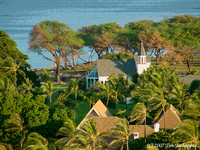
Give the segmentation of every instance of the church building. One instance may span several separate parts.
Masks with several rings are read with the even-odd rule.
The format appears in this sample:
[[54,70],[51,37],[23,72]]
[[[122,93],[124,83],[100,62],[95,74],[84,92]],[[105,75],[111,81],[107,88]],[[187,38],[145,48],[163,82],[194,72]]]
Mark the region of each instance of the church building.
[[122,74],[126,77],[128,77],[136,73],[140,74],[150,66],[151,62],[150,56],[145,54],[147,53],[145,51],[142,42],[137,56],[136,54],[133,58],[134,59],[97,59],[96,63],[96,67],[87,75],[86,80],[86,88],[88,88],[94,85],[96,83],[94,82],[100,81],[103,83],[104,83],[109,80],[108,79],[111,74],[115,74],[118,75]]

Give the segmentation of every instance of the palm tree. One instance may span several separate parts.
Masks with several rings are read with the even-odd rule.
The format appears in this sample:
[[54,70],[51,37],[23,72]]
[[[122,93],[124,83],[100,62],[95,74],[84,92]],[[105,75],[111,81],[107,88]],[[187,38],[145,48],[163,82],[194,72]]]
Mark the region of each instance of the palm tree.
[[9,79],[5,77],[5,78],[0,79],[0,92],[5,93],[9,93],[10,91],[10,93],[14,92],[15,88],[13,84],[12,85]]
[[175,74],[171,69],[157,66],[159,67],[150,68],[147,72],[145,72],[143,77],[142,75],[142,79],[144,79],[144,81],[139,80],[140,84],[140,86],[135,90],[140,94],[138,94],[141,100],[149,106],[149,104],[151,108],[150,111],[156,110],[157,112],[154,117],[154,122],[159,117],[162,112],[163,112],[164,116],[163,115],[164,121],[164,129],[165,127],[165,109],[169,107],[168,96],[170,90],[169,85],[169,79],[176,75]]
[[115,100],[116,106],[116,114],[118,110],[118,105],[119,99],[123,99],[125,102],[125,96],[122,94],[121,93],[122,90],[123,92],[124,86],[120,84],[119,79],[115,74],[113,74],[109,77],[109,81],[108,81],[113,90],[114,90],[112,98]]
[[110,98],[115,98],[113,97],[114,91],[110,84],[107,82],[104,84],[99,81],[94,85],[97,86],[98,86],[100,91],[99,92],[99,93],[102,98],[106,98],[106,106],[108,106]]
[[21,148],[22,150],[24,139],[25,141],[25,135],[24,131],[25,127],[23,124],[24,124],[24,120],[23,119],[19,114],[15,113],[11,115],[9,120],[8,121],[6,131],[13,133],[15,133],[19,131],[20,131],[21,138],[20,143]]
[[110,144],[113,145],[114,145],[118,143],[122,143],[121,148],[121,150],[123,150],[123,146],[125,142],[126,144],[127,150],[129,150],[129,146],[128,144],[130,135],[131,135],[132,130],[129,129],[129,122],[124,118],[125,119],[119,118],[121,119],[118,119],[111,129],[108,132],[108,134],[112,137],[117,138],[117,140],[115,140]]
[[199,134],[199,126],[197,122],[189,119],[187,119],[185,120],[175,128],[173,134],[172,134],[175,138],[175,142],[183,144],[194,144],[195,148],[195,150],[196,150],[197,146],[196,148],[197,145],[199,149],[200,148],[199,143],[200,143]]
[[154,97],[154,100],[152,102],[152,106],[151,111],[157,110],[155,111],[157,111],[154,117],[153,122],[157,120],[163,111],[164,128],[164,129],[166,128],[165,113],[166,111],[165,110],[169,108],[170,104],[168,103],[166,99],[162,99],[162,97],[156,97],[158,98]]
[[70,119],[68,119],[64,124],[58,131],[57,136],[61,137],[60,139],[55,142],[55,144],[59,147],[64,145],[65,144],[67,143],[65,142],[70,142],[72,140],[75,133],[76,127],[75,123]]
[[78,121],[78,108],[77,104],[78,106],[77,101],[77,97],[79,90],[80,92],[79,85],[79,79],[73,78],[69,81],[68,86],[67,90],[66,88],[67,93],[67,97],[72,94],[74,93],[75,95],[74,100],[75,98],[76,106],[76,124]]
[[23,76],[25,77],[25,75],[24,71],[22,71],[20,67],[21,67],[21,66],[24,61],[23,59],[19,61],[17,60],[12,59],[14,58],[9,57],[5,63],[3,67],[4,68],[6,73],[3,75],[12,74],[14,75],[14,85],[16,89],[17,87],[17,73],[18,73]]
[[185,83],[183,81],[181,84],[180,78],[176,76],[175,76],[171,78],[169,84],[171,89],[169,93],[168,94],[168,98],[173,102],[175,103],[173,104],[177,104],[178,108],[183,112],[183,111],[191,98],[190,94],[187,89],[190,87]]
[[47,83],[43,85],[42,86],[43,92],[47,93],[49,96],[50,104],[52,101],[52,95],[53,95],[55,91],[54,87],[53,82],[49,81],[47,81]]
[[106,145],[102,139],[101,140],[101,135],[99,135],[97,131],[96,122],[92,119],[89,120],[84,122],[82,126],[77,131],[75,134],[74,140],[72,140],[70,145],[69,147],[73,149],[79,148],[82,149],[94,150],[100,148],[106,147]]
[[197,122],[198,122],[198,123],[200,127],[200,100],[199,102],[200,96],[200,89],[196,91],[191,95],[191,99],[190,99],[188,104],[186,108],[183,112],[182,114],[184,118],[186,118],[194,120]]
[[147,111],[145,105],[143,103],[139,103],[139,101],[133,108],[133,109],[130,116],[130,122],[137,121],[138,124],[142,124],[144,121],[144,132],[145,144],[146,142],[146,118],[147,114],[146,113]]
[[0,150],[13,150],[12,146],[9,144],[4,143],[0,143]]
[[29,95],[33,87],[33,84],[31,80],[28,79],[30,78],[26,78],[25,81],[26,82],[22,82],[24,83],[20,86],[20,90],[22,90],[22,92],[29,93]]
[[48,143],[47,139],[46,139],[36,132],[33,132],[28,135],[24,145],[24,150],[38,150],[36,149],[40,150],[38,149],[43,150],[48,150]]
[[98,99],[99,101],[99,97],[100,97],[98,93],[94,93],[94,92],[88,90],[84,95],[84,99],[85,99],[89,102],[90,106],[91,109],[92,107],[96,102]]

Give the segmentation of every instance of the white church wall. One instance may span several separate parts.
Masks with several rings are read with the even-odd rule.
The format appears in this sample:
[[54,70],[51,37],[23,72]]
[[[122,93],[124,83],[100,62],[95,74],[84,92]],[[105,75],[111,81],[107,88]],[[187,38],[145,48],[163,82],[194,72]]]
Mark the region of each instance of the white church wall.
[[137,64],[137,73],[140,74],[145,70],[147,70],[147,69],[150,65],[150,63],[145,63],[147,64]]
[[105,85],[106,80],[107,82],[109,77],[107,76],[103,76],[105,77],[99,77],[99,81],[103,82]]

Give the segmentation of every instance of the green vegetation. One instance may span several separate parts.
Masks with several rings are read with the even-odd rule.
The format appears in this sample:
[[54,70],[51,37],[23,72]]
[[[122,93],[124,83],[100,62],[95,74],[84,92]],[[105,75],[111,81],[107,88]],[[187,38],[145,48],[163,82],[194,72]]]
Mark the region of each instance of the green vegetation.
[[[16,47],[16,43],[3,31],[0,31],[0,149],[6,150],[12,149],[16,150],[21,149],[25,150],[32,149],[50,150],[63,149],[107,149],[111,148],[120,149],[146,149],[149,143],[194,144],[196,149],[200,148],[199,129],[200,123],[199,80],[194,81],[190,86],[179,79],[179,74],[199,74],[200,55],[193,53],[199,49],[199,31],[200,23],[199,19],[186,14],[185,16],[178,16],[156,23],[149,20],[144,20],[137,22],[130,22],[123,28],[115,23],[109,23],[84,27],[76,32],[66,25],[55,21],[45,21],[34,26],[29,43],[30,49],[40,54],[47,59],[43,51],[49,52],[54,56],[52,61],[57,64],[56,70],[52,68],[35,72],[29,70],[30,65],[26,62],[28,57],[20,52]],[[93,54],[96,53],[99,58],[131,58],[137,51],[138,45],[142,41],[146,49],[149,48],[155,56],[152,60],[152,66],[140,75],[134,74],[131,82],[122,75],[118,76],[114,75],[109,76],[109,81],[104,84],[99,82],[93,87],[86,90],[84,76],[95,67],[95,63],[91,62]],[[144,125],[145,137],[133,140],[130,139],[131,130],[129,124],[151,124],[163,113],[165,114],[171,104],[179,111],[183,121],[172,131],[165,130],[146,136],[146,127]],[[120,118],[108,131],[101,134],[98,133],[96,124],[93,120],[89,120],[82,125],[78,131],[75,127],[78,125],[98,99],[102,100],[112,114]],[[83,52],[79,49],[84,46],[91,48],[91,54],[88,59],[84,64],[76,64],[75,59],[80,57]],[[107,144],[101,139],[104,136],[115,138],[111,143]],[[126,97],[131,97],[132,104],[126,105]],[[60,66],[63,62],[64,66]]]

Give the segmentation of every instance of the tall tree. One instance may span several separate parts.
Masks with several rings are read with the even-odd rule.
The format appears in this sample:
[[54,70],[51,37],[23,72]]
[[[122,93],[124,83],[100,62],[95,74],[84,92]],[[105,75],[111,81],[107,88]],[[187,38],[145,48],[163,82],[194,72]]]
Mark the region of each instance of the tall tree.
[[52,102],[52,95],[54,94],[55,90],[53,84],[53,82],[49,81],[47,81],[47,83],[43,85],[42,86],[43,91],[47,93],[49,97],[50,103]]
[[70,145],[69,147],[73,149],[84,149],[93,150],[105,147],[106,145],[103,140],[102,141],[101,135],[99,135],[97,131],[96,122],[92,119],[89,120],[84,122],[82,126],[79,128],[75,134],[74,140],[72,140]]
[[76,124],[78,121],[78,108],[77,104],[78,106],[77,101],[78,92],[80,92],[79,85],[80,84],[78,84],[80,80],[75,78],[73,78],[69,81],[68,86],[66,90],[67,93],[67,97],[72,94],[74,94],[74,98],[76,105]]
[[19,131],[20,131],[21,138],[20,143],[20,147],[22,150],[23,146],[23,143],[25,139],[25,135],[24,130],[25,126],[24,125],[24,121],[19,114],[15,113],[11,115],[9,120],[8,121],[6,131],[8,132],[15,133]]
[[115,98],[113,97],[114,91],[110,84],[107,82],[104,84],[100,82],[98,82],[94,85],[99,89],[99,94],[102,98],[106,98],[106,106],[108,106],[110,98]]
[[129,143],[128,145],[130,134],[131,136],[131,131],[133,131],[129,129],[129,123],[125,118],[123,119],[119,118],[121,119],[118,119],[111,129],[108,132],[108,133],[111,137],[118,138],[112,142],[111,145],[114,145],[118,143],[122,144],[121,146],[121,150],[123,150],[124,143],[125,145],[126,143],[127,150],[129,150]]
[[[61,57],[64,52],[68,50],[69,45],[75,45],[79,46],[83,43],[81,39],[77,37],[77,36],[71,28],[65,24],[57,21],[47,21],[49,20],[39,23],[41,24],[36,24],[30,34],[29,49],[41,55],[46,59],[50,61],[55,63],[57,68],[56,71],[57,78],[57,82],[60,82],[60,75]],[[44,52],[48,52],[52,55],[53,59],[44,54],[46,53]]]
[[182,144],[192,144],[194,145],[194,149],[200,148],[199,142],[200,144],[199,133],[199,126],[197,122],[189,119],[187,119],[185,120],[175,128],[173,134],[172,134],[175,138],[175,139],[174,143],[175,142]]
[[38,149],[43,150],[48,150],[48,140],[46,139],[36,132],[33,132],[28,135],[24,145],[24,150],[31,150],[29,149],[34,150]]
[[194,52],[200,48],[200,44],[199,40],[200,36],[200,21],[198,17],[196,17],[189,15],[185,15],[181,16],[176,16],[166,20],[162,23],[168,26],[165,31],[165,34],[162,34],[162,36],[171,41],[169,42],[173,45],[175,53],[182,57],[183,61],[187,64],[188,70],[189,71],[191,71],[191,66],[192,68],[193,62]]
[[138,124],[142,124],[144,121],[144,132],[145,144],[146,142],[146,120],[147,112],[146,107],[143,103],[139,103],[139,102],[133,107],[130,117],[130,122],[137,121]]
[[9,144],[4,143],[0,143],[0,149],[3,150],[13,150],[12,146]]
[[125,97],[122,93],[121,95],[121,91],[123,91],[124,87],[121,83],[120,85],[119,77],[117,75],[113,74],[109,77],[109,81],[108,81],[110,85],[114,91],[113,93],[114,97],[113,95],[112,97],[116,104],[116,114],[118,110],[118,103],[120,99],[124,101],[125,101]]
[[14,78],[14,83],[16,89],[17,87],[17,74],[19,74],[25,77],[25,73],[22,69],[21,71],[21,66],[24,61],[23,59],[19,61],[20,60],[14,60],[13,58],[9,57],[10,58],[6,58],[8,59],[4,62],[3,69],[5,69],[5,74],[3,75],[13,74]]

